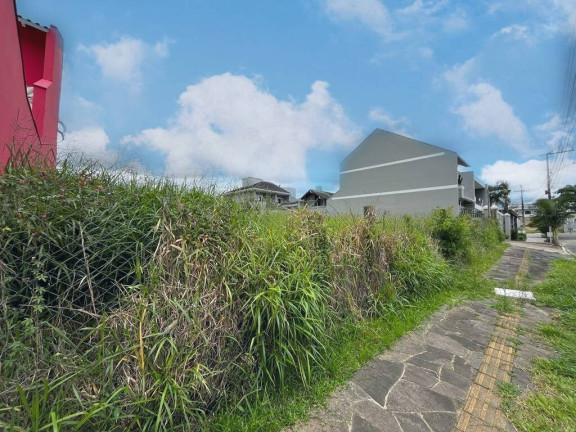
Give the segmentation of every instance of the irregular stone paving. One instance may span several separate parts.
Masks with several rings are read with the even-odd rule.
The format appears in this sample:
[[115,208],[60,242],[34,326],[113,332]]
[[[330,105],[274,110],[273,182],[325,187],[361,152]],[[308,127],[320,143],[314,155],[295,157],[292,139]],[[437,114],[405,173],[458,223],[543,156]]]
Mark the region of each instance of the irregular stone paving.
[[543,281],[552,261],[556,259],[567,257],[567,254],[560,248],[556,248],[552,246],[543,246],[535,247],[527,243],[515,243],[511,247],[507,249],[498,263],[488,272],[488,276],[495,281],[504,283],[514,278],[519,272],[526,251],[529,251],[529,267],[527,270],[530,282],[537,283]]
[[[380,432],[433,432],[514,430],[500,409],[500,402],[496,390],[498,380],[516,382],[526,389],[531,379],[528,371],[532,357],[548,355],[546,349],[538,345],[526,334],[516,335],[517,326],[531,326],[549,319],[547,311],[526,303],[522,314],[502,318],[491,305],[493,300],[469,302],[449,310],[445,308],[435,313],[423,328],[406,335],[389,350],[380,355],[357,372],[349,383],[330,397],[325,408],[316,408],[308,421],[289,428],[290,432]],[[489,274],[496,280],[506,280],[514,277],[528,261],[521,248],[510,247],[502,260]],[[537,271],[542,271],[556,255],[537,257],[532,250],[529,262],[543,259],[547,262]],[[518,340],[522,342],[514,362]]]

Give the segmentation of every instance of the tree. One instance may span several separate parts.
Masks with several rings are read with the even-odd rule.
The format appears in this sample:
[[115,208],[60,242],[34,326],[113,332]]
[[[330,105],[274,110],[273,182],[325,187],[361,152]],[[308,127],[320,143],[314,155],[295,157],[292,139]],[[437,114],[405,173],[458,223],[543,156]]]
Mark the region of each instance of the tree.
[[511,191],[508,181],[498,181],[496,185],[489,186],[489,195],[491,203],[496,203],[502,205],[505,214],[508,212],[508,207],[510,203],[510,198],[509,196]]
[[557,198],[559,203],[563,208],[566,211],[573,214],[576,213],[576,185],[567,185],[556,192],[560,195]]
[[558,229],[563,225],[570,214],[563,208],[558,199],[540,199],[535,202],[537,208],[536,213],[529,225],[536,228],[540,231],[545,234],[550,228],[553,233],[553,238],[552,240],[555,245],[559,245],[558,236]]

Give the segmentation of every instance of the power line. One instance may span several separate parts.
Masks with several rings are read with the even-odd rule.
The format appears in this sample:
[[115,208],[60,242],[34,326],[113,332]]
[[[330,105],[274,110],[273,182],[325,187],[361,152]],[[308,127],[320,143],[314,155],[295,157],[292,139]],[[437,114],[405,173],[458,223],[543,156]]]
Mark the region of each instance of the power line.
[[554,155],[566,153],[573,151],[575,150],[573,149],[565,149],[567,150],[563,150],[554,152],[547,152],[545,156],[546,156],[547,178],[547,187],[546,194],[548,195],[548,199],[552,199],[551,184],[551,179],[549,163],[549,157],[550,155]]

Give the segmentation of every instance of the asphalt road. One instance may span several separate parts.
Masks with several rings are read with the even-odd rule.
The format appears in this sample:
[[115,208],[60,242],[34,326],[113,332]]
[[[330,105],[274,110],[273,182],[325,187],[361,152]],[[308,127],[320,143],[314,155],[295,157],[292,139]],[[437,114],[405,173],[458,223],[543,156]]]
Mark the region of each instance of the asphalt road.
[[566,248],[567,249],[574,254],[576,254],[576,232],[572,232],[574,233],[560,233],[559,236],[559,240]]

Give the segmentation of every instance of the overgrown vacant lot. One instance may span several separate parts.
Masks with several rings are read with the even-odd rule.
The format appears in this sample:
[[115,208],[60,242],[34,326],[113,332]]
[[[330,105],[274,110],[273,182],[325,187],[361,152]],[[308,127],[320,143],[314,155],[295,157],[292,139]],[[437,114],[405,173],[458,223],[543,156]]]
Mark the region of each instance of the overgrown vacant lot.
[[490,291],[481,274],[501,252],[499,228],[490,222],[477,222],[440,210],[427,219],[381,217],[372,222],[351,217],[327,217],[308,211],[262,213],[199,189],[184,188],[164,181],[132,181],[92,166],[81,169],[65,164],[58,170],[10,169],[0,180],[0,312],[0,428],[7,430],[251,430],[274,431],[304,415],[308,406],[324,397],[363,363],[444,303]]

